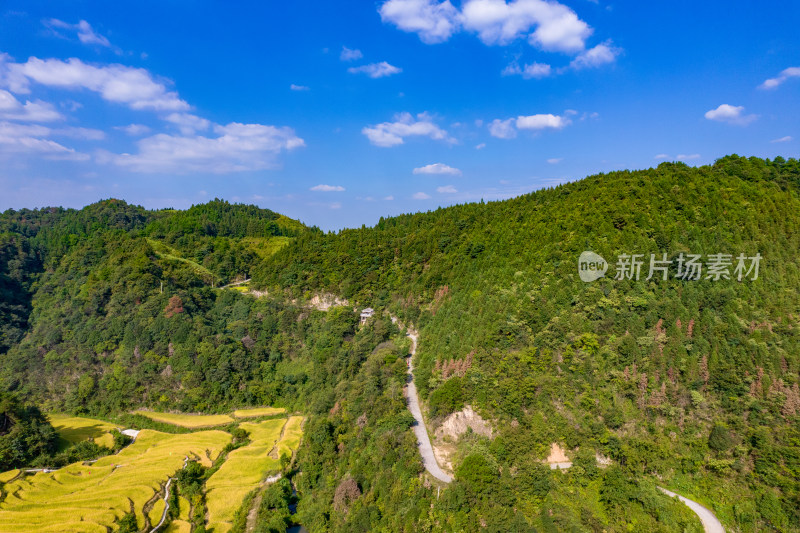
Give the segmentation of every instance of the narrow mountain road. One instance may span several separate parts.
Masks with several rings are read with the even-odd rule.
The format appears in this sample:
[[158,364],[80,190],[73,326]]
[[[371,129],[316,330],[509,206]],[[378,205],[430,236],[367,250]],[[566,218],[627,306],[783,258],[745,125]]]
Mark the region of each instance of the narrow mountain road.
[[671,497],[676,497],[683,503],[689,507],[700,519],[706,533],[725,533],[725,530],[721,523],[709,509],[702,505],[694,501],[679,495],[662,487],[658,487],[661,491]]
[[416,422],[413,427],[418,443],[419,450],[426,470],[434,477],[442,482],[449,483],[452,481],[452,477],[447,474],[441,469],[436,461],[431,442],[425,424],[420,407],[417,391],[413,379],[413,356],[416,351],[418,335],[409,330],[408,336],[412,342],[407,370],[407,386],[405,390],[409,408]]
[[[151,529],[150,533],[156,533],[166,521],[167,515],[170,508],[169,502],[170,492],[169,492],[171,484],[175,477],[170,477],[167,482],[165,486],[165,494],[163,500],[165,505],[160,522],[156,526]],[[185,469],[189,460],[187,455],[184,460],[183,468]]]

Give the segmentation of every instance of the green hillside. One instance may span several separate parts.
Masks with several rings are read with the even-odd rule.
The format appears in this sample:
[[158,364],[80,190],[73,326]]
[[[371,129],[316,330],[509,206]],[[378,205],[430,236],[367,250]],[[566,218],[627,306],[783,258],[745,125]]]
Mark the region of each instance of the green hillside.
[[[700,531],[699,521],[688,509],[658,492],[659,484],[705,504],[733,531],[800,531],[800,165],[796,160],[727,157],[703,168],[667,162],[654,169],[603,174],[500,202],[474,203],[379,220],[375,227],[324,233],[267,210],[215,201],[185,210],[149,211],[110,199],[80,210],[13,211],[0,214],[0,380],[10,394],[43,410],[115,417],[137,408],[222,413],[248,405],[285,407],[308,416],[297,460],[298,518],[312,531]],[[451,443],[455,482],[442,488],[424,474],[403,393],[408,342],[389,315],[420,330],[414,373],[432,430],[468,404],[493,427],[492,439],[470,431]],[[362,327],[352,306],[320,311],[303,305],[313,294],[332,293],[358,307],[375,307],[377,317]],[[578,257],[588,250],[608,260],[607,275],[588,284],[579,278]],[[257,516],[279,523],[289,494],[284,486],[268,494]],[[543,463],[553,442],[563,447],[575,466],[565,472],[552,472]],[[614,279],[619,258],[641,253],[643,263],[639,279]],[[678,258],[699,254],[703,269],[699,280],[677,279]],[[252,277],[250,288],[267,291],[268,297],[211,288],[239,277]],[[668,279],[649,275],[651,255],[671,261]],[[728,254],[727,277],[710,275],[714,254]],[[760,257],[759,272],[737,271],[739,256]],[[609,458],[610,466],[600,469],[595,457]]]

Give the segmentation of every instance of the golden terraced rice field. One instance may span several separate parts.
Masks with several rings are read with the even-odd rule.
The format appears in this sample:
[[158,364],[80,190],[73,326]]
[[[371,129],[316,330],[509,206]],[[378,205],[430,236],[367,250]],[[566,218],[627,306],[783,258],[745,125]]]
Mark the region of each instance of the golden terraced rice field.
[[268,474],[276,472],[281,468],[274,449],[281,438],[282,429],[288,423],[287,419],[273,419],[260,422],[242,422],[239,427],[249,432],[251,441],[247,446],[232,451],[220,468],[206,483],[207,502],[209,521],[209,528],[213,528],[214,533],[226,533],[231,527],[237,510],[248,493],[259,486]]
[[141,415],[156,421],[192,429],[220,426],[231,423],[235,420],[227,415],[206,415],[173,413],[166,413],[140,410],[135,412],[135,414]]
[[255,417],[268,416],[285,413],[285,408],[267,407],[260,407],[256,408],[239,409],[234,411],[233,416],[237,418],[251,418]]
[[55,472],[24,476],[4,485],[5,498],[0,502],[0,533],[69,531],[74,532],[105,532],[119,518],[129,511],[131,500],[137,512],[140,527],[144,525],[143,507],[173,474],[180,469],[186,456],[203,458],[208,465],[230,440],[231,434],[214,430],[186,434],[172,435],[151,430],[142,430],[135,442],[116,455],[107,456],[90,465],[76,463]]

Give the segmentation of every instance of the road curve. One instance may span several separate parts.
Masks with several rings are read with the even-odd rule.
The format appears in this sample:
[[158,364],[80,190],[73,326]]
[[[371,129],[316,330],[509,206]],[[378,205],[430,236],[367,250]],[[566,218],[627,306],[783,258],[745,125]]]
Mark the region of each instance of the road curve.
[[416,421],[413,427],[417,440],[424,467],[434,477],[442,482],[449,483],[452,481],[452,477],[447,474],[441,469],[436,461],[431,442],[425,424],[420,407],[417,391],[413,379],[413,356],[416,350],[418,335],[410,330],[406,335],[411,339],[412,343],[407,368],[407,386],[405,391],[408,402],[409,409]]
[[725,533],[725,530],[721,523],[711,511],[704,506],[694,501],[679,495],[662,487],[658,487],[661,491],[671,497],[676,497],[683,503],[689,507],[700,519],[706,533]]

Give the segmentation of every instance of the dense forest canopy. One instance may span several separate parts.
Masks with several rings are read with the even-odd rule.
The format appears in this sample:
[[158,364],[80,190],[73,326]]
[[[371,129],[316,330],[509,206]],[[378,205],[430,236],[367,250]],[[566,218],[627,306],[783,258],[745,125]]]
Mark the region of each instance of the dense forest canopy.
[[[602,174],[504,201],[472,203],[380,220],[375,227],[325,233],[264,209],[215,201],[183,211],[149,211],[111,199],[78,210],[52,209],[6,211],[0,217],[0,379],[17,406],[34,402],[41,409],[110,416],[140,407],[219,413],[243,405],[282,405],[310,416],[298,458],[301,520],[313,531],[432,531],[697,530],[692,513],[657,493],[657,479],[703,499],[727,526],[743,531],[800,531],[800,162],[728,156],[704,168],[666,162],[653,169]],[[493,425],[493,437],[466,434],[455,444],[455,480],[439,497],[422,472],[402,393],[408,345],[390,314],[420,329],[415,378],[433,427],[469,404]],[[673,276],[635,279],[614,279],[615,260],[623,254],[677,258],[682,254],[721,254],[740,255],[761,257],[759,277],[686,280]],[[589,284],[579,279],[578,256],[590,250],[609,260],[610,274]],[[542,463],[552,442],[571,452],[575,466],[566,473],[552,473]],[[307,305],[312,297],[329,293],[350,302],[323,312]],[[356,310],[369,305],[378,311],[375,319],[360,327]],[[253,277],[245,292],[219,288],[223,283]],[[598,469],[597,456],[609,458],[611,467]]]

